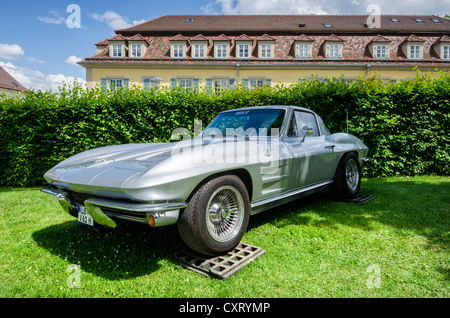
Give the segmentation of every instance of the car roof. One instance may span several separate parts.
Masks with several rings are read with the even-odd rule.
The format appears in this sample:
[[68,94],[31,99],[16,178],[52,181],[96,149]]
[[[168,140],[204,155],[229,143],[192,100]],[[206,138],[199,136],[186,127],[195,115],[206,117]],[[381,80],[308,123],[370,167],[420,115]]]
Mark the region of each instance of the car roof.
[[292,109],[301,110],[309,112],[314,113],[312,110],[298,106],[284,105],[270,105],[266,106],[256,106],[241,108],[236,109],[232,109],[220,112],[220,113],[224,113],[238,111],[250,110],[269,109],[283,109],[287,110]]

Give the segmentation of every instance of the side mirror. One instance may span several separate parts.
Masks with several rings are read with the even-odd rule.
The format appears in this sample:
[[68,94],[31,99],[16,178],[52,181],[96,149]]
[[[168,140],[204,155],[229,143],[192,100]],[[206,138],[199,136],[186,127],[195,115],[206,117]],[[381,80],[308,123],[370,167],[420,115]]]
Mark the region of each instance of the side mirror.
[[309,126],[304,126],[302,129],[304,133],[304,135],[302,141],[303,142],[307,136],[311,136],[313,134],[314,130],[312,126],[308,125]]

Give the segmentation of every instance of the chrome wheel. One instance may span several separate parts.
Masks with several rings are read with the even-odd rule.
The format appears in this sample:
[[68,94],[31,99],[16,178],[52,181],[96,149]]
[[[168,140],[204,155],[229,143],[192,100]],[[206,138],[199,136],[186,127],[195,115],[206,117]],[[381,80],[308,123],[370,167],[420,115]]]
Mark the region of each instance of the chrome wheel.
[[226,242],[234,238],[239,233],[244,217],[244,202],[241,193],[235,188],[231,186],[222,186],[212,194],[207,205],[206,211],[207,215],[206,220],[207,230],[213,239],[219,242]]
[[350,190],[354,191],[358,188],[359,180],[359,171],[357,162],[352,158],[353,159],[348,160],[346,167],[345,173],[346,179],[347,184]]

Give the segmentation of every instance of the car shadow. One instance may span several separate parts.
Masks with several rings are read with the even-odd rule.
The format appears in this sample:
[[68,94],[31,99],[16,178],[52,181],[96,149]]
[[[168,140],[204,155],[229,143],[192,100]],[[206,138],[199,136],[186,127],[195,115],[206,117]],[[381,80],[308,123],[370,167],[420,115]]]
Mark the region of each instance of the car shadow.
[[75,220],[51,226],[34,232],[32,236],[35,242],[41,247],[72,264],[80,265],[82,270],[110,280],[128,279],[150,274],[158,269],[162,261],[167,264],[167,261],[175,263],[174,256],[175,252],[186,248],[178,234],[176,227],[151,228],[147,226],[138,224],[125,224],[114,230],[104,230],[99,233],[84,230]]
[[358,228],[367,231],[378,230],[375,228],[377,222],[387,225],[406,235],[411,232],[425,237],[430,248],[437,246],[444,249],[448,249],[449,241],[447,233],[450,226],[450,216],[445,206],[450,204],[450,182],[438,182],[432,183],[416,181],[388,181],[381,179],[372,179],[367,184],[363,183],[360,194],[365,195],[374,195],[375,199],[362,203],[339,201],[333,200],[328,189],[250,217],[249,230],[269,223],[279,228],[291,225],[303,225],[320,227],[337,228],[341,225]]

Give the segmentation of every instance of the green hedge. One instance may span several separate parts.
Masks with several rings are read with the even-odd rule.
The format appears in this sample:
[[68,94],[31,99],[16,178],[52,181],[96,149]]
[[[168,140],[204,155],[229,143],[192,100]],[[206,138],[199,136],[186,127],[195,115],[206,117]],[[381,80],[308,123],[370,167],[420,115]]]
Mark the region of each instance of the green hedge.
[[169,141],[173,130],[182,126],[194,132],[194,120],[201,120],[205,126],[217,112],[227,109],[261,105],[297,105],[314,110],[323,118],[331,132],[346,131],[346,114],[348,110],[350,132],[363,140],[370,149],[370,162],[362,169],[366,177],[401,175],[430,174],[450,175],[449,136],[449,86],[450,80],[448,74],[442,72],[437,79],[418,74],[417,79],[396,83],[386,83],[375,77],[359,79],[352,83],[347,83],[341,77],[323,81],[315,79],[287,87],[280,86],[251,90],[240,87],[218,95],[207,91],[186,93],[180,90],[145,91],[137,88],[106,93],[96,89],[87,91],[77,87],[64,87],[57,93],[44,92],[31,90],[23,99],[0,95],[0,185],[39,185],[44,183],[43,173],[65,158],[85,150],[101,146],[118,144]]

